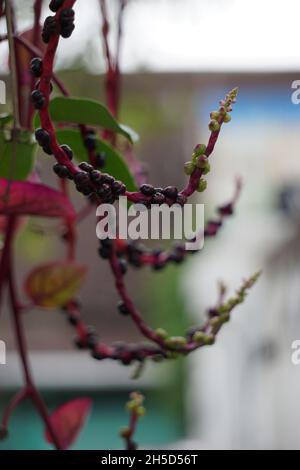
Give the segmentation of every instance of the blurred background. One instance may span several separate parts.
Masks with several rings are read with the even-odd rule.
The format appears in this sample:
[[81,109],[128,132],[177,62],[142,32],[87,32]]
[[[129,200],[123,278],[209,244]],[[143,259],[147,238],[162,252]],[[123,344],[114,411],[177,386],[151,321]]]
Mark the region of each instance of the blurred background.
[[[232,122],[224,127],[212,158],[207,193],[192,200],[205,202],[205,217],[213,216],[216,206],[228,201],[233,193],[235,176],[242,175],[244,188],[234,217],[228,220],[216,239],[207,241],[203,251],[190,259],[180,268],[168,267],[165,271],[153,274],[148,269],[128,274],[130,290],[152,327],[163,327],[176,336],[182,334],[189,325],[197,325],[204,318],[206,309],[216,303],[218,281],[224,281],[232,294],[244,277],[262,268],[263,276],[243,305],[236,310],[213,347],[200,350],[187,359],[148,367],[137,381],[131,379],[133,370],[110,362],[94,363],[86,353],[73,351],[72,332],[61,313],[35,310],[24,318],[35,378],[50,409],[75,396],[91,395],[94,403],[93,413],[74,448],[81,449],[115,449],[123,447],[117,431],[128,419],[124,407],[129,392],[137,388],[145,393],[148,413],[138,427],[137,440],[145,448],[174,448],[277,449],[300,448],[299,420],[300,367],[291,363],[291,343],[300,337],[300,107],[292,103],[292,82],[300,78],[300,60],[297,35],[300,6],[298,0],[243,0],[129,0],[125,14],[121,64],[124,71],[120,120],[139,132],[140,138],[134,153],[148,168],[149,181],[156,186],[184,185],[183,165],[190,157],[195,144],[208,141],[209,112],[217,109],[219,100],[233,87],[239,86],[239,97],[232,114]],[[101,17],[97,0],[77,0],[76,30],[70,40],[61,40],[56,69],[72,95],[104,100],[103,85],[104,62],[100,34]],[[94,257],[97,246],[93,213],[80,227],[78,258],[92,267],[81,294],[84,320],[96,326],[104,341],[138,340],[138,334],[128,320],[118,317],[115,306],[118,299],[105,263]],[[20,232],[16,243],[19,279],[35,265],[61,256],[64,247],[47,222],[35,218],[28,221]],[[14,415],[9,439],[0,444],[0,449],[48,449],[41,436],[42,425],[29,404],[24,404]],[[0,366],[0,410],[21,383],[22,377],[7,311],[0,322],[0,337],[7,342],[9,352],[6,367]],[[29,28],[32,21],[32,0],[16,1],[18,24],[21,31]],[[42,180],[53,183],[50,159],[40,158],[38,164]],[[0,44],[0,77],[8,83],[7,46]],[[109,0],[109,18],[114,19],[117,0]],[[73,199],[79,208],[82,200],[74,194]],[[5,25],[0,23],[0,32],[4,33]],[[44,16],[49,13],[46,1]]]

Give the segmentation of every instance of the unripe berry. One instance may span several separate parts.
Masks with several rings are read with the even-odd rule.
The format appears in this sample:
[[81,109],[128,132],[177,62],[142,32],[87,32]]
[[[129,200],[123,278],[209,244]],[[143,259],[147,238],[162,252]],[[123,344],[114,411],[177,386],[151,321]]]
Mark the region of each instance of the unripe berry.
[[167,331],[162,328],[157,328],[155,331],[155,333],[158,337],[162,339],[166,339],[168,336],[168,335]]
[[210,113],[210,118],[213,120],[218,120],[220,116],[220,112],[218,111],[214,111]]
[[203,343],[205,342],[206,334],[204,332],[200,331],[196,331],[193,335],[192,337],[192,341],[198,343],[198,344]]
[[216,120],[211,120],[209,124],[209,129],[211,132],[215,132],[219,131],[220,127],[220,125],[218,121]]
[[205,189],[207,188],[207,181],[203,179],[200,179],[199,184],[197,190],[198,192],[202,192],[206,190]]
[[195,168],[195,164],[194,166],[193,162],[189,161],[184,164],[184,171],[187,176],[190,176],[193,172]]
[[224,123],[227,123],[231,121],[231,115],[228,113],[226,113],[223,119]]
[[197,144],[193,151],[192,158],[194,163],[194,159],[196,159],[200,156],[205,154],[206,150],[206,145],[204,144]]

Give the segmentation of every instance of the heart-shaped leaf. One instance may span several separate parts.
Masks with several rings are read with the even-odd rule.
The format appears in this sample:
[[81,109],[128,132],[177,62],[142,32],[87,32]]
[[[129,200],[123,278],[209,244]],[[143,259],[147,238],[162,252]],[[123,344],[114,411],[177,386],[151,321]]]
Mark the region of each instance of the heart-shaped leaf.
[[39,266],[30,273],[26,279],[24,284],[24,288],[28,296],[33,302],[36,305],[46,308],[64,307],[74,296],[80,288],[87,271],[86,267],[70,261],[63,261],[61,262],[54,262]]
[[[134,179],[129,169],[127,164],[121,155],[109,145],[101,140],[97,139],[97,152],[103,152],[106,156],[106,161],[104,171],[112,175],[115,179],[120,180],[126,185],[128,191],[135,191],[136,187]],[[79,162],[88,161],[88,154],[82,140],[80,132],[76,130],[57,130],[57,137],[60,143],[69,145],[72,149],[74,151],[75,157]]]
[[68,217],[72,218],[76,215],[73,207],[69,201],[62,192],[60,192],[42,184],[34,183],[27,181],[9,181],[3,178],[0,178],[0,215],[34,215],[48,217]]
[[[127,126],[124,126],[116,121],[116,120],[104,105],[94,100],[69,97],[57,97],[50,101],[49,109],[51,117],[54,122],[65,123],[71,123],[84,124],[103,128],[115,132],[124,136],[131,142],[135,142],[138,138],[137,134]],[[39,125],[39,118],[37,117],[34,124]]]
[[23,132],[18,141],[13,142],[5,138],[5,132],[0,129],[0,177],[16,180],[22,180],[26,179],[32,170],[34,162],[36,148],[36,144],[31,141],[31,134]]
[[[74,400],[70,401],[56,409],[50,416],[50,420],[54,430],[58,437],[62,447],[66,451],[75,442],[91,410],[92,402],[89,398],[79,398]],[[52,439],[48,431],[46,429],[45,434],[46,441],[53,444]]]

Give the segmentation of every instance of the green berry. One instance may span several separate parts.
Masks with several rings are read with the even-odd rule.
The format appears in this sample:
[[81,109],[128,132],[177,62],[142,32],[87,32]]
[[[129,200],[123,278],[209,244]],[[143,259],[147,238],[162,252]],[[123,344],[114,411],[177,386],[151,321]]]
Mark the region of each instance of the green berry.
[[224,123],[227,123],[231,121],[231,115],[228,113],[226,113],[223,119]]
[[163,329],[161,328],[159,328],[155,330],[155,334],[162,339],[166,339],[168,337],[168,333]]
[[206,190],[207,186],[207,181],[203,179],[200,179],[200,180],[197,190],[199,192],[204,192]]
[[193,172],[195,168],[195,166],[193,162],[189,161],[184,164],[184,171],[187,176],[190,176]]
[[199,156],[200,156],[205,154],[206,150],[206,145],[204,144],[198,144],[194,149],[192,156],[193,163]]
[[193,342],[199,343],[203,343],[205,342],[206,334],[201,331],[196,331],[193,336],[192,338]]
[[210,118],[213,120],[218,120],[220,116],[220,115],[219,111],[214,111],[210,113]]
[[215,132],[219,131],[220,127],[220,125],[218,121],[213,119],[213,120],[210,121],[209,125],[209,129],[211,132]]
[[177,336],[179,337],[168,337],[170,338],[166,339],[165,344],[169,347],[173,349],[181,348],[187,344],[187,339],[183,337]]

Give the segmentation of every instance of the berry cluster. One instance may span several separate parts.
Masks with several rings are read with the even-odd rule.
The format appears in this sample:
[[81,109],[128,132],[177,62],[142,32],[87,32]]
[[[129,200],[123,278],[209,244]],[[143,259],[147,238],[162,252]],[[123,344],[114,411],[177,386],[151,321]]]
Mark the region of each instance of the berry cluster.
[[165,203],[170,204],[174,204],[176,203],[182,206],[186,203],[187,199],[184,195],[179,193],[177,188],[173,186],[169,186],[165,188],[156,188],[149,184],[144,184],[140,187],[140,191],[147,199],[143,203],[147,206],[152,204],[156,204],[160,205]]
[[105,173],[95,170],[93,166],[83,161],[78,167],[82,170],[75,175],[74,180],[77,190],[83,194],[88,196],[94,193],[100,198],[102,202],[109,203],[114,203],[117,198],[121,195],[125,193],[126,189],[125,185],[121,182],[116,180],[111,176]]
[[[96,152],[97,150],[97,139],[95,131],[93,129],[89,129],[86,133],[84,140],[84,142],[86,149],[90,152]],[[100,153],[96,153],[95,162],[96,167],[99,169],[103,169],[105,165],[106,161],[106,154],[103,152],[98,152]]]
[[49,43],[52,36],[57,33],[57,25],[55,16],[48,16],[45,20],[42,33],[42,37],[43,41],[47,44]]
[[80,305],[78,300],[73,300],[71,305],[66,306],[62,311],[67,315],[67,318],[71,326],[75,327],[77,331],[77,336],[74,342],[77,348],[81,350],[85,349],[89,349],[93,358],[97,360],[102,360],[108,358],[108,357],[114,360],[118,360],[124,365],[130,365],[133,361],[143,362],[147,357],[151,357],[155,360],[165,357],[165,353],[158,347],[147,344],[140,344],[134,345],[121,342],[116,342],[108,347],[99,342],[99,338],[95,330],[92,326],[86,326],[81,319],[80,314]]
[[75,13],[73,9],[71,8],[65,8],[61,13],[59,18],[60,26],[60,33],[63,38],[69,38],[75,28],[74,20],[75,18]]
[[[75,28],[74,20],[75,18],[75,11],[71,8],[67,8],[62,10],[59,16],[59,25],[57,22],[56,16],[48,16],[44,23],[42,34],[42,38],[45,43],[48,44],[53,35],[58,33],[64,38],[69,38]],[[52,11],[56,11],[61,7],[62,2],[53,2],[52,7]]]

